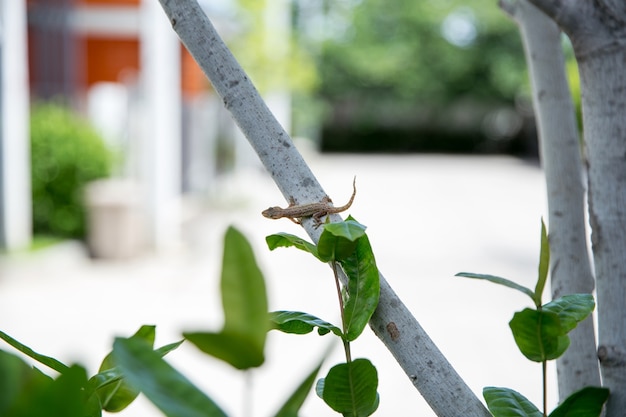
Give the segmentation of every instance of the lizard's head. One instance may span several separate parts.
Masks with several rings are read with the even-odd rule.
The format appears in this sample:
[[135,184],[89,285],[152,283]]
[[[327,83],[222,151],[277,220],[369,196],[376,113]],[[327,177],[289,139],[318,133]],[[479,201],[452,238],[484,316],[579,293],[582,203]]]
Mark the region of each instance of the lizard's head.
[[281,218],[280,212],[281,208],[279,207],[269,207],[269,208],[263,211],[262,214],[265,217],[271,219],[277,219]]

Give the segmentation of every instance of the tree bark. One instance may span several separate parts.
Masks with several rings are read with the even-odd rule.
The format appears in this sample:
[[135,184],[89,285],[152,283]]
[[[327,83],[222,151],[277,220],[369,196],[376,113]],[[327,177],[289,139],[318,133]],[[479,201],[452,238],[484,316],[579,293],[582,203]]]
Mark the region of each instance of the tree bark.
[[[594,292],[594,284],[586,238],[585,215],[586,206],[580,143],[574,108],[565,72],[565,62],[561,45],[561,32],[555,23],[542,12],[526,0],[519,0],[512,4],[503,4],[503,8],[511,15],[520,28],[531,80],[533,102],[539,133],[541,159],[546,179],[549,214],[549,234],[551,257],[551,282],[553,299],[570,294]],[[601,386],[600,377],[596,352],[594,324],[591,316],[570,333],[571,344],[568,350],[557,361],[559,396],[561,401],[586,386]]]
[[612,391],[607,406],[607,417],[622,416],[626,407],[626,309],[624,305],[626,297],[626,195],[626,8],[623,1],[596,0],[592,2],[585,0],[560,1],[531,0],[554,19],[571,40],[579,67],[581,81],[584,133],[587,152],[589,201],[589,214],[592,231],[592,241],[597,283],[599,355],[603,384]]
[[[277,122],[244,72],[223,42],[202,10],[195,0],[159,0],[177,34],[203,70],[244,134],[250,142],[286,199],[301,203],[320,201],[325,195],[320,185],[284,130]],[[370,322],[370,326],[391,352],[412,382],[439,417],[471,416],[476,417],[490,417],[490,413],[459,376],[381,275],[381,288],[379,305]],[[315,243],[319,238],[320,230],[314,227],[312,219],[305,219],[302,224]],[[336,214],[334,220],[340,219]]]

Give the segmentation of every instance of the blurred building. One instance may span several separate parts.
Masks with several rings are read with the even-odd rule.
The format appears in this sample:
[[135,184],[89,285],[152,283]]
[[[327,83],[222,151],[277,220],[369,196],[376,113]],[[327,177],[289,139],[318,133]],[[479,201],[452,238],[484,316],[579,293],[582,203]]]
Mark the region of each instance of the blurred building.
[[180,44],[157,1],[123,0],[27,0],[29,77],[32,99],[37,100],[62,100],[89,117],[110,145],[125,157],[116,171],[118,176],[138,182],[144,194],[148,239],[153,246],[161,246],[176,239],[180,196],[182,192],[207,192],[215,172],[215,131],[207,123],[217,123],[219,116],[208,82],[191,56]]
[[[158,1],[152,0],[11,0],[2,2],[5,9],[10,2],[24,15],[23,27],[14,31],[26,33],[24,45],[18,45],[16,36],[2,30],[0,34],[12,40],[12,55],[17,50],[28,57],[22,61],[29,68],[16,70],[27,78],[26,85],[19,88],[25,93],[25,115],[20,123],[26,126],[23,131],[0,143],[21,143],[19,169],[3,167],[0,179],[15,178],[17,170],[28,172],[27,147],[27,116],[28,100],[59,100],[90,119],[109,144],[123,159],[116,168],[116,177],[137,183],[141,190],[148,242],[155,248],[176,240],[177,228],[180,224],[180,200],[184,193],[210,193],[217,171],[225,165],[237,168],[259,162],[247,145],[241,145],[242,138],[200,69],[174,33]],[[228,37],[232,30],[233,3],[226,1],[207,5],[212,22],[223,36]],[[3,220],[8,211],[26,213],[24,207],[30,205],[22,201],[9,211],[4,195],[0,182],[0,206]],[[267,14],[289,16],[288,1],[269,2]],[[3,241],[3,225],[13,223],[5,219],[0,224],[0,247],[6,246]],[[290,112],[285,100],[276,100],[284,115]],[[232,149],[224,151],[222,140],[226,136],[230,138]],[[23,184],[15,194],[30,194]],[[6,153],[3,160],[17,161]],[[265,25],[275,25],[274,20],[268,18]],[[26,185],[29,176],[20,174]],[[287,126],[286,117],[278,116]],[[278,50],[269,46],[268,51]]]

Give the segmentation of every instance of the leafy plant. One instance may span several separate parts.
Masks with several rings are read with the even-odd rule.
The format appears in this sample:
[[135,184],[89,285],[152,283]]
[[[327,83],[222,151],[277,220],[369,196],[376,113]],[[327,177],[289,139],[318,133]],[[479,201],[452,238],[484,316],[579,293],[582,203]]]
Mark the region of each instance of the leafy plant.
[[[98,373],[87,379],[86,369],[76,364],[69,366],[56,359],[40,354],[1,331],[0,338],[16,349],[37,362],[59,373],[58,377],[54,379],[35,367],[30,366],[16,355],[0,350],[0,373],[3,377],[0,381],[0,414],[4,417],[37,417],[47,415],[61,415],[65,417],[100,417],[103,411],[120,411],[127,407],[140,393],[131,387],[115,359],[109,353],[103,361]],[[155,337],[155,326],[142,326],[129,340],[142,343],[155,355],[161,357],[178,347],[182,342],[174,343],[153,351],[152,345]]]
[[[547,417],[547,361],[559,358],[568,349],[570,342],[568,333],[591,314],[596,305],[591,294],[576,294],[564,296],[542,305],[542,296],[547,280],[550,260],[549,243],[545,225],[542,220],[538,278],[534,290],[498,276],[470,273],[460,273],[456,276],[485,280],[517,290],[529,296],[535,306],[515,313],[509,324],[516,343],[523,355],[530,360],[542,363],[543,403],[543,413],[522,394],[508,388],[492,387],[484,387],[483,394],[490,411],[495,417]],[[603,406],[609,395],[609,390],[605,388],[587,387],[572,394],[548,415],[551,417],[580,416],[590,417],[599,416]]]
[[61,237],[82,238],[85,234],[85,207],[83,199],[83,188],[89,181],[108,176],[111,170],[112,156],[103,141],[89,124],[75,115],[68,109],[52,103],[42,103],[32,106],[30,126],[31,148],[31,172],[33,207],[33,227],[36,234],[51,235]]
[[[316,393],[334,410],[346,416],[365,417],[375,413],[379,403],[379,396],[377,392],[378,378],[376,369],[368,359],[352,359],[350,344],[361,334],[377,306],[379,294],[379,274],[373,253],[363,225],[350,217],[346,221],[324,225],[324,229],[316,246],[297,236],[283,233],[271,235],[265,238],[271,251],[279,247],[294,247],[309,253],[321,261],[330,263],[334,274],[342,321],[341,328],[307,313],[290,311],[278,311],[271,314],[273,328],[288,333],[307,334],[317,327],[319,335],[334,334],[342,340],[346,361],[331,368],[326,377],[317,381]],[[340,268],[346,275],[347,285],[342,288],[340,280]]]
[[[54,415],[66,417],[100,417],[103,411],[120,412],[132,403],[141,392],[168,417],[227,417],[220,406],[162,358],[178,347],[182,341],[154,349],[155,326],[143,326],[130,338],[116,338],[112,350],[103,360],[97,374],[87,379],[86,370],[78,365],[66,365],[56,359],[40,354],[1,331],[0,338],[17,350],[60,374],[56,380],[36,368],[32,368],[18,356],[0,350],[0,415],[4,417],[36,417]],[[186,338],[204,352],[223,360],[239,370],[263,365],[265,339],[270,327],[264,278],[256,263],[251,247],[243,235],[232,227],[227,230],[224,241],[224,252],[221,279],[221,291],[225,321],[221,332],[185,332]],[[274,417],[296,417],[314,383],[322,363],[318,364],[294,390]],[[354,369],[359,372],[362,364]]]

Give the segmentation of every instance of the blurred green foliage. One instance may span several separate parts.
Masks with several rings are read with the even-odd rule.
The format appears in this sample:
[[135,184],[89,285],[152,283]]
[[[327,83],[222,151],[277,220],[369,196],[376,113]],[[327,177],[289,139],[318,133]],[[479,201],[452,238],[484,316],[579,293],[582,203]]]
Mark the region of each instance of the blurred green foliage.
[[499,10],[494,0],[456,1],[452,0],[390,3],[382,0],[363,0],[355,3],[351,13],[344,13],[348,20],[343,31],[324,43],[320,63],[322,83],[320,92],[326,97],[332,99],[348,95],[391,97],[396,101],[426,102],[430,105],[446,104],[463,96],[470,95],[480,100],[497,100],[512,101],[526,81],[525,63],[518,28]]
[[33,210],[33,228],[35,234],[74,238],[82,238],[85,234],[85,206],[83,194],[84,185],[90,181],[109,175],[112,163],[112,156],[101,138],[87,122],[74,114],[68,109],[60,105],[49,103],[40,103],[33,106],[31,113],[30,129],[31,141],[31,163]]
[[[476,151],[493,152],[532,148],[532,134],[530,129],[524,130],[524,113],[516,113],[520,97],[528,96],[528,80],[523,50],[518,29],[493,0],[431,0],[390,4],[382,0],[328,0],[316,11],[322,18],[311,18],[311,0],[296,1],[295,25],[316,51],[320,82],[316,93],[319,103],[312,113],[317,117],[318,135],[323,150],[358,151]],[[313,133],[311,115],[304,110],[305,117],[294,116],[296,134],[305,129]],[[507,126],[494,128],[492,119],[507,112]],[[294,105],[297,111],[301,103],[296,95]]]
[[[296,37],[291,35],[288,9],[284,10],[274,8],[269,12],[272,0],[236,0],[237,6],[235,19],[240,23],[239,30],[229,40],[228,45],[260,91],[264,93],[288,90],[295,93],[311,91],[318,84],[318,77],[313,56],[296,41]],[[281,16],[282,11],[287,14]]]

